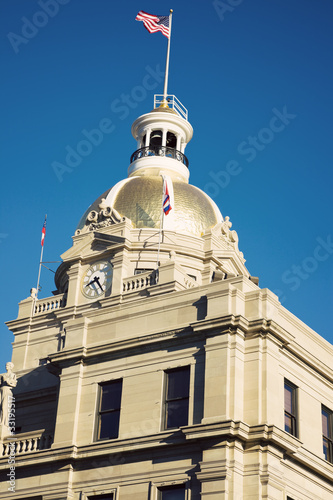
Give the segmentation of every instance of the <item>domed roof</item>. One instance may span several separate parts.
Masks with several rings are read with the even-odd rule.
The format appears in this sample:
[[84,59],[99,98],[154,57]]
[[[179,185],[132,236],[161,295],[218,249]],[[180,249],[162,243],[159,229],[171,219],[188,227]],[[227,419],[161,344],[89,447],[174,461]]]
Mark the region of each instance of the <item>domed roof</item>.
[[[103,207],[109,207],[115,209],[121,217],[126,217],[131,220],[134,228],[160,228],[162,197],[162,178],[158,176],[133,176],[123,180],[104,193],[90,206],[81,219],[77,227],[80,232],[89,224],[87,220],[88,214],[93,211],[99,212],[101,202]],[[207,230],[223,220],[221,213],[214,202],[200,189],[185,182],[169,179],[168,185],[172,203],[172,209],[164,219],[164,229],[200,236]]]

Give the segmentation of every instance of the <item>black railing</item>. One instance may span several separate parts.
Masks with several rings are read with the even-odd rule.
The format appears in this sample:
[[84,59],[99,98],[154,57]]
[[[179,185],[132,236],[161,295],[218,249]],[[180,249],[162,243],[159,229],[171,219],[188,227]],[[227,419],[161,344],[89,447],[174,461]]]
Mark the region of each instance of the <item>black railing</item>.
[[135,151],[132,155],[130,159],[130,163],[131,163],[140,158],[151,156],[160,156],[172,158],[177,160],[181,162],[188,168],[189,163],[187,157],[181,152],[173,148],[165,146],[147,146],[139,149]]

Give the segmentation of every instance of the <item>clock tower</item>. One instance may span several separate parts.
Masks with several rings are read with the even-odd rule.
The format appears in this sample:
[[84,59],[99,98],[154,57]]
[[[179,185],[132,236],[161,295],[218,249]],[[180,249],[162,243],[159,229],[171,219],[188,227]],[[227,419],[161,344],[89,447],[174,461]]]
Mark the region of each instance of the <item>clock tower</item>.
[[[29,500],[245,500],[258,499],[291,500],[332,498],[333,451],[332,346],[283,307],[274,292],[259,287],[258,279],[249,273],[231,222],[206,193],[189,183],[190,165],[185,149],[193,134],[186,109],[173,94],[166,97],[155,96],[153,109],[135,120],[131,128],[136,145],[128,166],[127,177],[105,190],[87,209],[73,229],[73,245],[64,253],[55,277],[56,291],[52,297],[37,300],[34,292],[19,304],[18,317],[6,323],[15,335],[12,360],[1,380],[1,499]],[[8,414],[8,399],[16,410]]]

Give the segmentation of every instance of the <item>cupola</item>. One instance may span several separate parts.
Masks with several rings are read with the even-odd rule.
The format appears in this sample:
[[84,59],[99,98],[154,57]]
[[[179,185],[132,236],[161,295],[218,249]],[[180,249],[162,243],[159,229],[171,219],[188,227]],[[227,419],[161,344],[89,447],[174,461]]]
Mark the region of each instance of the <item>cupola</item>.
[[174,95],[168,95],[165,100],[162,95],[155,95],[154,102],[154,109],[150,112],[138,117],[134,122],[131,129],[132,134],[137,143],[137,150],[132,154],[128,171],[128,176],[155,175],[167,174],[173,179],[188,182],[189,178],[189,163],[185,153],[186,146],[191,139],[193,134],[193,130],[188,120],[188,111]]

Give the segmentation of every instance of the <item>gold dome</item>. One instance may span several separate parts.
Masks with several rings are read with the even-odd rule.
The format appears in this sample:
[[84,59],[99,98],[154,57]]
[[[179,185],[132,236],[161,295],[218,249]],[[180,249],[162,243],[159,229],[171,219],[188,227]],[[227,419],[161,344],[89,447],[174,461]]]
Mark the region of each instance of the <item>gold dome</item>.
[[[102,198],[105,198],[105,202],[116,210],[122,217],[124,216],[131,220],[134,228],[160,228],[162,197],[162,178],[158,176],[138,176],[125,179],[108,191],[95,201],[83,216],[77,228],[79,231],[85,226],[88,213],[93,210],[97,210]],[[172,180],[174,199],[171,213],[164,219],[168,219],[168,227],[172,221],[172,230],[199,236],[222,220],[222,216],[215,204],[203,191],[196,187],[180,181]]]

